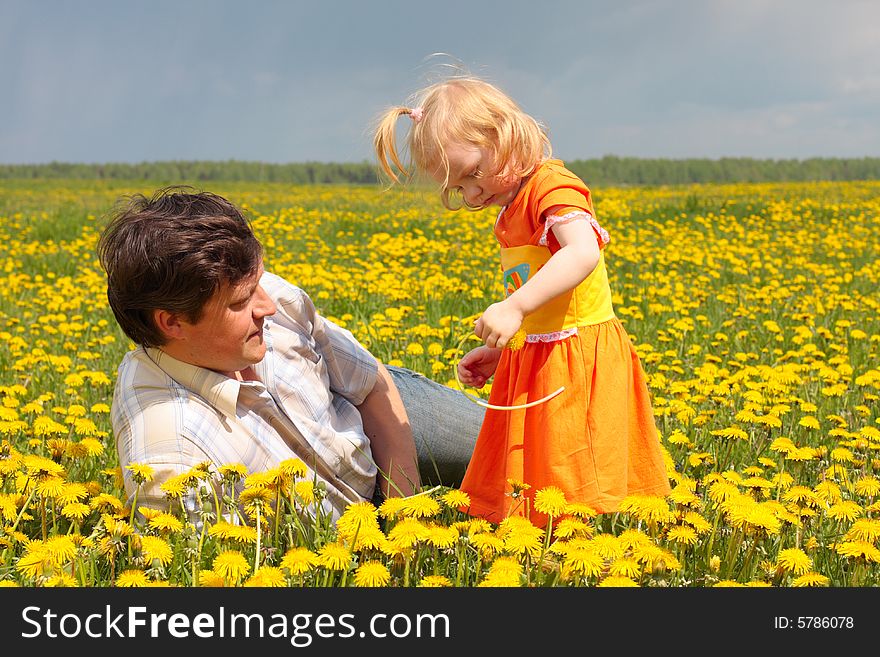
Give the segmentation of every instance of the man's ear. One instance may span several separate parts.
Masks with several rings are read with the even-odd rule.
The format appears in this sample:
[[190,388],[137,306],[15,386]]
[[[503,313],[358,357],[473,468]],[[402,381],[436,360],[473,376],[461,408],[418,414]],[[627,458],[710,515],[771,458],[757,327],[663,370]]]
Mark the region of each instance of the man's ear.
[[153,320],[155,325],[158,329],[167,339],[172,340],[179,339],[184,336],[184,328],[180,314],[165,310],[158,309],[153,311]]

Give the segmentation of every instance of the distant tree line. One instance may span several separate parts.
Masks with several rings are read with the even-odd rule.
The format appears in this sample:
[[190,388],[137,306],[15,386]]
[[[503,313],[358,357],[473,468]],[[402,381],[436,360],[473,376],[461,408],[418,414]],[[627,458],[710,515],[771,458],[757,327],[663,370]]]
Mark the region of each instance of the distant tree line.
[[[605,156],[597,159],[567,160],[567,165],[591,185],[650,185],[712,182],[719,183],[752,182],[874,180],[880,179],[880,158],[827,158],[787,159],[722,158],[718,159],[663,159]],[[376,167],[372,162],[350,163],[305,162],[280,164],[248,161],[229,160],[225,161],[167,161],[132,163],[63,163],[0,165],[0,178],[51,178],[145,180],[175,183],[207,181],[280,182],[292,184],[375,184],[378,180]]]

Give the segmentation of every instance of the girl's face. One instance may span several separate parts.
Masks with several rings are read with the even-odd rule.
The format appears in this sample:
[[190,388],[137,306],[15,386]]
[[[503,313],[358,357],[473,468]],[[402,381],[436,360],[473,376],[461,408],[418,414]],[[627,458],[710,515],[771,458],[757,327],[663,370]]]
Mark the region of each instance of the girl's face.
[[448,189],[459,189],[466,204],[471,207],[506,206],[514,199],[520,188],[522,179],[505,168],[498,167],[492,151],[486,148],[467,144],[454,143],[446,147],[449,169],[447,182],[445,169],[440,167],[433,172],[432,177],[440,184],[446,184]]

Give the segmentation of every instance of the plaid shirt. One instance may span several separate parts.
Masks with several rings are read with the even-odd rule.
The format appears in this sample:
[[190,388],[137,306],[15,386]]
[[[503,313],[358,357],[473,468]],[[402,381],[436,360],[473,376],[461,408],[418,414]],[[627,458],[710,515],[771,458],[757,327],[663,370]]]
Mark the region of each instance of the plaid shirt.
[[[375,385],[378,365],[374,357],[347,331],[320,316],[306,293],[275,275],[266,272],[260,283],[276,304],[277,312],[264,320],[265,358],[253,367],[260,381],[240,381],[172,358],[159,349],[138,347],[126,354],[119,366],[111,413],[117,449],[130,503],[138,486],[125,466],[131,463],[148,464],[156,471],[153,480],[142,485],[136,503],[166,509],[169,502],[160,486],[164,481],[207,461],[215,466],[244,464],[250,473],[271,469],[286,459],[299,458],[311,469],[307,476],[325,482],[327,490],[323,511],[337,519],[349,502],[369,500],[374,493],[377,471],[357,408]],[[196,502],[193,496],[185,500],[190,514],[194,514]]]

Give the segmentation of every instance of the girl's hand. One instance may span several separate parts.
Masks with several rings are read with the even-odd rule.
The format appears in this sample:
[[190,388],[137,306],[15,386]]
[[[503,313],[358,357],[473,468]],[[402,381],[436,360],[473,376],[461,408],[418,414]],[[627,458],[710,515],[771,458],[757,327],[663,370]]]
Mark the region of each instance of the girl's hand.
[[477,320],[474,327],[474,332],[488,347],[503,348],[521,327],[525,315],[508,299],[501,302],[491,304]]
[[487,347],[483,345],[472,350],[463,357],[457,367],[459,378],[462,383],[480,389],[494,373],[497,367],[502,351],[501,349]]

